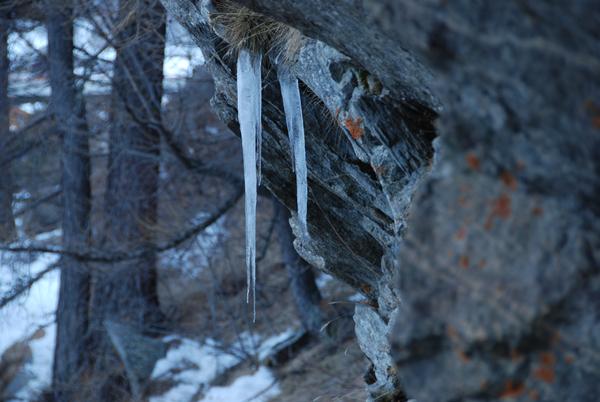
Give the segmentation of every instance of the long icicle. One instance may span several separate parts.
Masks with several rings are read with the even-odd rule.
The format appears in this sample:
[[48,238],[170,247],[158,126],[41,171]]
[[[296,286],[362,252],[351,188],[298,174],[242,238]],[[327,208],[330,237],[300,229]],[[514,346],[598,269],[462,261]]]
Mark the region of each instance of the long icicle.
[[307,219],[308,188],[307,181],[307,167],[305,149],[305,138],[301,99],[298,79],[292,75],[289,69],[283,65],[278,65],[278,77],[282,95],[287,126],[293,157],[294,170],[296,175],[297,193],[297,203],[298,215],[301,232],[304,237],[308,238]]
[[242,140],[245,187],[245,215],[247,290],[247,302],[250,303],[250,293],[252,293],[253,300],[253,321],[256,321],[256,227],[257,181],[257,154],[260,159],[261,123],[261,93],[262,83],[261,74],[262,54],[251,54],[248,50],[243,49],[239,52],[237,64],[237,79],[238,117]]

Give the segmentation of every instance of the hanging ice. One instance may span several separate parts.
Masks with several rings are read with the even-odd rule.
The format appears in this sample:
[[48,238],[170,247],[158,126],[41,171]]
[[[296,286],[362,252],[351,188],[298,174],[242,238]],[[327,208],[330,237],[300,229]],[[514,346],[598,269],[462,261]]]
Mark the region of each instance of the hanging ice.
[[288,132],[292,151],[294,170],[296,174],[297,194],[297,201],[298,217],[302,234],[303,236],[308,237],[307,222],[307,204],[308,200],[307,169],[305,150],[305,139],[301,100],[298,79],[292,75],[287,66],[278,65],[278,77],[281,89]]
[[255,291],[256,279],[256,212],[258,177],[260,176],[261,120],[261,72],[262,54],[253,54],[243,48],[239,54],[237,64],[237,81],[238,115],[242,140],[245,185],[246,257],[247,279],[247,302],[250,302],[250,292],[253,298],[253,315],[254,321],[256,316],[256,295]]

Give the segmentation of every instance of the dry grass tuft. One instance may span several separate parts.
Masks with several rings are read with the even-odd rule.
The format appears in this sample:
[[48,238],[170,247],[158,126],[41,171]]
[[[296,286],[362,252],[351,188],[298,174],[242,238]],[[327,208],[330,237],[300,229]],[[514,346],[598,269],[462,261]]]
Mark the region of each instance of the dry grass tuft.
[[281,57],[282,62],[289,62],[294,59],[302,46],[304,39],[301,33],[297,30],[263,15],[241,6],[229,0],[217,0],[215,4],[216,12],[211,15],[214,22],[223,28],[223,36],[230,46],[230,51],[236,55],[242,49],[247,49],[252,52],[265,54],[276,51],[275,55]]

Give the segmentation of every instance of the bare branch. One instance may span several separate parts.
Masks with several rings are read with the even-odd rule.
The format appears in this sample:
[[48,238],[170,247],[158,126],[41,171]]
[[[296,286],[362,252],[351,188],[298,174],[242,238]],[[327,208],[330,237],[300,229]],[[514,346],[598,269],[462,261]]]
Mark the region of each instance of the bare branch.
[[179,236],[164,244],[152,247],[147,247],[127,253],[107,253],[97,250],[87,250],[83,251],[67,250],[57,247],[33,244],[29,245],[14,245],[6,246],[0,245],[0,251],[4,251],[14,253],[42,253],[57,254],[88,262],[109,263],[132,260],[143,257],[148,251],[163,252],[172,249],[178,246],[201,233],[223,216],[236,205],[243,193],[242,189],[238,189],[233,196],[229,199],[216,211],[209,217],[199,224],[186,231]]
[[15,286],[11,288],[7,294],[0,298],[0,309],[4,307],[13,301],[21,295],[27,291],[38,281],[44,277],[44,276],[58,267],[58,264],[52,264],[46,268],[27,280],[20,280]]

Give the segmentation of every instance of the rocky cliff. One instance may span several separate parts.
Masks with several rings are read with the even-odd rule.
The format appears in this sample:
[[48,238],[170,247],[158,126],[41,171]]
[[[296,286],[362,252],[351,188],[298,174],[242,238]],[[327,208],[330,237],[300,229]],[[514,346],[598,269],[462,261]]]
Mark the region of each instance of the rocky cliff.
[[[305,118],[309,188],[309,240],[296,239],[296,249],[311,264],[349,283],[368,297],[368,303],[356,305],[355,317],[357,341],[372,364],[364,377],[373,401],[416,399],[420,401],[553,400],[595,401],[600,392],[600,237],[600,5],[597,1],[545,2],[530,0],[485,1],[409,0],[235,0],[238,5],[299,30],[305,38],[288,65],[301,82]],[[218,91],[212,102],[222,119],[237,131],[235,63],[216,17],[218,10],[210,0],[161,0],[171,14],[191,32],[204,53]],[[293,212],[296,208],[294,179],[281,97],[273,68],[274,56],[267,54],[263,69],[263,184]]]

